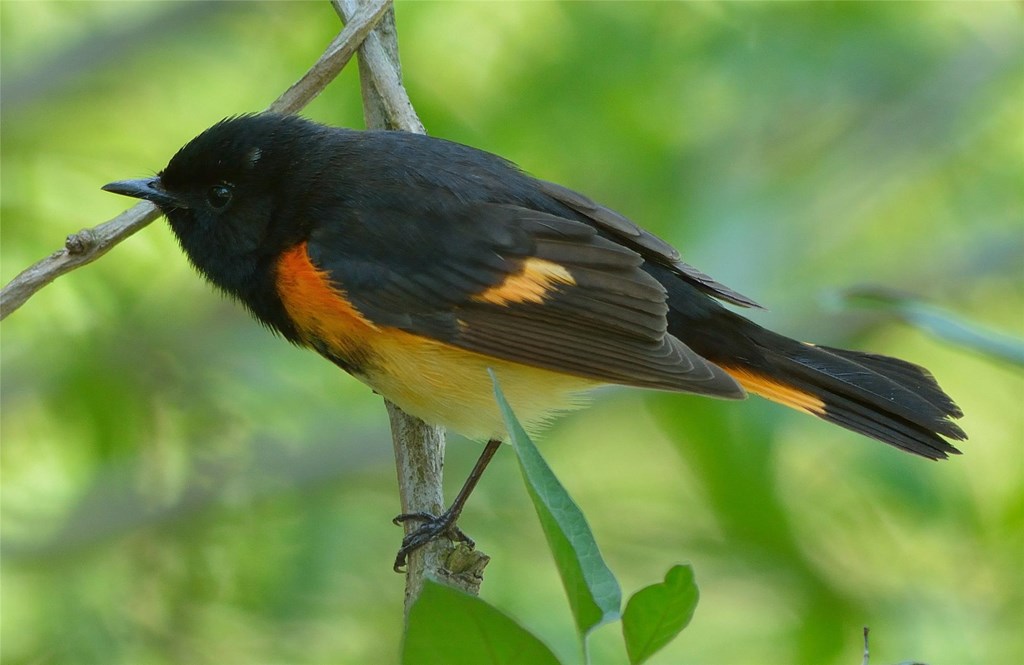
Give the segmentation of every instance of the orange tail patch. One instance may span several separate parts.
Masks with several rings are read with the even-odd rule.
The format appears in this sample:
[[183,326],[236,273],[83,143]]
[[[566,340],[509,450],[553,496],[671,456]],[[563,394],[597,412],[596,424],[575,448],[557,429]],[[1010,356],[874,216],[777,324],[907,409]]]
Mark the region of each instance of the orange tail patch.
[[812,394],[785,384],[767,376],[755,373],[743,368],[723,367],[743,388],[750,392],[798,410],[804,411],[816,416],[822,416],[825,412],[825,404],[820,398]]

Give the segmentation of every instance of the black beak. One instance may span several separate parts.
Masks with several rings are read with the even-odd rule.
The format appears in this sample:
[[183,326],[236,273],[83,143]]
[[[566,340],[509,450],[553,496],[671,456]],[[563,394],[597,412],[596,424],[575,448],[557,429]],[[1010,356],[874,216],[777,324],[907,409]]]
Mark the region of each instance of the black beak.
[[101,190],[149,201],[166,210],[174,208],[188,208],[186,204],[178,198],[166,191],[163,186],[159,177],[149,179],[138,179],[118,181],[104,185]]

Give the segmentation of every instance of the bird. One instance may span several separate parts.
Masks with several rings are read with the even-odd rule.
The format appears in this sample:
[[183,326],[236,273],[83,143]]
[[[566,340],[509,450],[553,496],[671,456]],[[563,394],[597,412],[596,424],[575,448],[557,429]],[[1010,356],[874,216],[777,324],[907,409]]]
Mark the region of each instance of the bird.
[[572,189],[531,176],[502,157],[452,141],[420,134],[330,127],[298,116],[263,113],[227,117],[186,143],[155,177],[115,181],[103,190],[149,201],[160,208],[190,263],[215,287],[247,308],[255,319],[293,344],[313,350],[412,415],[488,444],[452,506],[440,515],[408,514],[395,519],[422,523],[404,539],[394,568],[399,571],[409,553],[438,536],[469,540],[455,525],[467,497],[507,434],[492,388],[491,371],[518,417],[532,429],[581,404],[580,394],[610,384],[739,400],[753,393],[924,458],[939,460],[960,452],[949,442],[968,438],[954,421],[964,414],[925,368],[894,357],[802,342],[768,330],[733,310],[761,306],[682,260],[678,250],[621,214]]

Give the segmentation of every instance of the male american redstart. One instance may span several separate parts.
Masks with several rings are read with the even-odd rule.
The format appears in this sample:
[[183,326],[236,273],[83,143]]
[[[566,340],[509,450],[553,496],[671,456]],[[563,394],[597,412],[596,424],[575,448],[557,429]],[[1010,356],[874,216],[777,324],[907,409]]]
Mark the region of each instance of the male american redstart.
[[963,414],[925,368],[891,357],[801,343],[765,329],[720,305],[757,306],[753,301],[680,260],[679,252],[621,215],[570,189],[528,176],[500,157],[446,140],[402,132],[341,130],[292,116],[261,114],[225,119],[186,144],[155,178],[114,182],[103,189],[153,202],[162,210],[190,261],[215,286],[244,304],[259,321],[292,342],[314,350],[411,414],[490,444],[451,510],[426,524],[406,539],[400,556],[442,533],[451,534],[463,501],[505,433],[487,369],[492,369],[517,416],[532,425],[578,403],[577,394],[600,384],[619,384],[739,400],[752,392],[926,458],[940,459],[958,451],[942,437],[963,441],[967,435],[952,421]]

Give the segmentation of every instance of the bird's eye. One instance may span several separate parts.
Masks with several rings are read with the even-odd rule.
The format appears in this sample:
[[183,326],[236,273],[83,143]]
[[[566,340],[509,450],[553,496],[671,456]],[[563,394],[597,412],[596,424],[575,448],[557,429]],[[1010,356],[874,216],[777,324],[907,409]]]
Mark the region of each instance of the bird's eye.
[[210,188],[207,193],[207,201],[211,207],[217,210],[222,209],[228,205],[232,199],[233,193],[232,187],[227,184],[218,184]]

